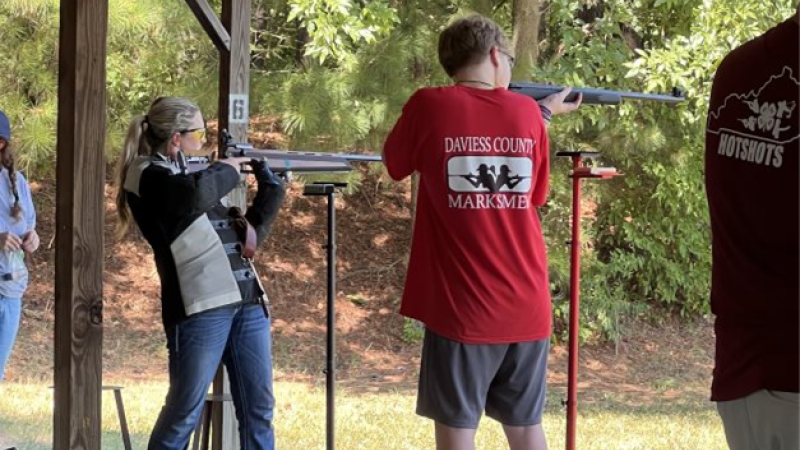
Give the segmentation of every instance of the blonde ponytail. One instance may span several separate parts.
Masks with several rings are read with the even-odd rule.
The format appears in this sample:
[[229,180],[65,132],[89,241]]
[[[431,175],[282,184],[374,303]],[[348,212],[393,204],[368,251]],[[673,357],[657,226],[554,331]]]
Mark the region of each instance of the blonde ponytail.
[[125,234],[129,226],[131,214],[127,202],[127,197],[124,187],[128,170],[131,164],[137,156],[144,154],[148,154],[149,147],[147,141],[144,137],[145,116],[141,115],[135,118],[129,126],[122,152],[117,163],[115,179],[117,188],[116,197],[116,201],[117,213],[120,220],[116,230],[121,237]]

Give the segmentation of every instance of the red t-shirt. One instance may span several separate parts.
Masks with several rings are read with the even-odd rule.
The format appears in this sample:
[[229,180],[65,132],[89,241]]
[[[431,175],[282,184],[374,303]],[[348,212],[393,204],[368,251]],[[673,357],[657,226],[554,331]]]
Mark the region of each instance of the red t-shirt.
[[537,340],[549,337],[551,330],[551,307],[545,245],[535,207],[544,204],[548,190],[549,164],[547,135],[540,110],[534,100],[504,89],[484,90],[461,86],[421,89],[410,98],[384,146],[384,162],[392,179],[401,180],[416,171],[421,175],[410,261],[400,313],[419,320],[437,334],[463,343],[505,343]]
[[707,193],[711,215],[713,260],[711,306],[716,318],[716,355],[711,399],[717,401],[734,400],[761,389],[798,392],[798,359],[800,336],[798,329],[800,294],[800,246],[798,240],[800,220],[800,186],[798,153],[800,149],[800,75],[797,22],[789,20],[731,52],[717,70],[711,96],[707,127],[705,160]]

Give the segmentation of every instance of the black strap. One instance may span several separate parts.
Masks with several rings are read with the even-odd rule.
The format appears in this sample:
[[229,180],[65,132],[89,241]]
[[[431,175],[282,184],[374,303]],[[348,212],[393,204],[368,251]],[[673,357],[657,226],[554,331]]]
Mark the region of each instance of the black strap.
[[246,268],[234,271],[233,272],[234,276],[237,281],[246,281],[253,280],[257,278],[257,274],[250,268]]
[[229,243],[224,243],[223,246],[225,250],[226,254],[241,254],[241,244],[238,242],[233,242]]
[[225,219],[223,220],[210,220],[210,221],[212,225],[215,230],[224,229],[230,229],[231,227],[229,220]]

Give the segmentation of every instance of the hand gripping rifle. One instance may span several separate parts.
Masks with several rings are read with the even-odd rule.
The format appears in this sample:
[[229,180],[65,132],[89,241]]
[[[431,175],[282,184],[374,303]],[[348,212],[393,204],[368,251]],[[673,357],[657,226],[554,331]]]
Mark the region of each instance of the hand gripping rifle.
[[[272,149],[255,149],[252,144],[233,142],[229,133],[223,129],[220,150],[224,153],[224,157],[249,157],[255,159],[266,159],[269,167],[272,172],[288,179],[292,173],[348,172],[353,169],[351,162],[382,162],[382,157],[378,155],[291,151]],[[211,161],[206,157],[188,157],[189,171],[205,169]],[[250,173],[247,169],[242,173]]]
[[[575,101],[579,93],[584,95],[581,103],[591,105],[615,105],[619,104],[624,100],[654,101],[675,104],[685,100],[683,91],[679,88],[673,88],[671,94],[650,94],[635,92],[616,91],[591,88],[584,88],[576,87],[566,96],[565,101],[570,102]],[[562,91],[564,87],[539,83],[525,82],[513,82],[509,85],[508,90],[530,97],[538,101],[548,96]]]

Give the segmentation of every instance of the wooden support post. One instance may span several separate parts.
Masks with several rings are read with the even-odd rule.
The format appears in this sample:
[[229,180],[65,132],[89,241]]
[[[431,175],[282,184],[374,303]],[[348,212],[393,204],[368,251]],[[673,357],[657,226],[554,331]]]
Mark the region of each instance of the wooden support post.
[[[222,22],[230,37],[230,52],[221,52],[219,108],[219,130],[227,129],[235,141],[244,142],[248,139],[250,64],[250,22],[251,0],[223,0],[222,9]],[[225,450],[239,448],[237,426],[232,405],[226,402],[223,408],[218,408],[214,418],[214,430],[222,430],[222,434],[215,431],[212,442],[212,450]],[[246,186],[242,177],[242,184],[229,195],[232,204],[244,209],[246,202]],[[214,382],[214,394],[227,393],[231,390],[224,370],[219,373]],[[220,148],[221,153],[226,149]],[[221,135],[218,142],[222,142]]]
[[55,394],[53,448],[57,450],[101,450],[102,324],[102,288],[105,166],[103,161],[106,127],[106,42],[108,18],[108,0],[60,0],[59,74],[57,140],[56,276],[55,283]]
[[220,74],[219,119],[220,129],[227,128],[234,140],[245,141],[248,136],[249,110],[250,56],[249,38],[250,34],[250,20],[251,0],[224,0],[222,11],[222,21],[231,36],[231,44],[229,53],[222,52]]

